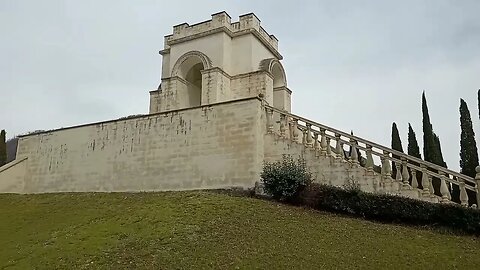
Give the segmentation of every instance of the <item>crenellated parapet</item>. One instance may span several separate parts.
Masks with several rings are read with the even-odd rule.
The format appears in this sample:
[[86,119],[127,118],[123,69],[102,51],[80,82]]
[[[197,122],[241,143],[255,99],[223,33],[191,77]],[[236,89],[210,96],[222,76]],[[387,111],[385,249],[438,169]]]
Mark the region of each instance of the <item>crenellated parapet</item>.
[[250,13],[239,16],[239,21],[231,23],[231,17],[224,11],[210,15],[212,19],[191,25],[187,23],[183,23],[173,26],[173,34],[164,37],[164,50],[160,51],[161,54],[167,52],[172,45],[220,32],[224,32],[231,37],[236,37],[251,33],[255,35],[270,50],[280,59],[282,58],[278,51],[278,40],[275,36],[270,34],[261,26],[260,21],[254,13]]

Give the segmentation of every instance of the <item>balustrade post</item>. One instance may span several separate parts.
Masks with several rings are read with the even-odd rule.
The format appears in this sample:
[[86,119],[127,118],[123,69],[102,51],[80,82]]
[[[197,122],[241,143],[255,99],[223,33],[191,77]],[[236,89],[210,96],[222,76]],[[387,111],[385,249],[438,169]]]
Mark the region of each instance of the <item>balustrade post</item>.
[[306,122],[306,126],[307,128],[305,132],[306,138],[305,137],[306,146],[311,147],[313,146],[313,141],[311,133],[312,133],[311,124],[307,123]]
[[382,179],[385,175],[385,159],[384,155],[382,155],[380,157],[381,167],[381,171]]
[[343,159],[345,158],[345,154],[343,148],[343,144],[341,140],[341,135],[339,134],[335,134],[336,140],[337,140],[336,145],[336,158],[339,159]]
[[476,182],[476,194],[477,204],[477,208],[480,208],[480,166],[476,167],[476,174],[475,178]]
[[411,186],[413,189],[417,189],[418,187],[417,170],[413,168],[410,168],[410,172],[412,176],[411,175],[412,179]]
[[410,177],[407,166],[407,160],[404,158],[402,158],[402,173],[403,187],[406,189],[410,187],[409,179]]
[[280,134],[282,138],[286,138],[286,122],[287,116],[285,114],[281,113],[280,114]]
[[429,193],[432,198],[435,198],[435,192],[432,179],[433,177],[430,175],[428,175],[429,189]]
[[449,190],[447,186],[446,176],[444,172],[443,174],[441,171],[441,183],[440,190],[442,197],[442,202],[449,202],[450,200],[450,194]]
[[326,154],[327,156],[331,156],[332,155],[331,150],[331,144],[330,146],[331,139],[327,137],[326,140]]
[[460,198],[460,201],[462,206],[468,207],[468,194],[465,187],[465,180],[461,178],[462,179],[459,179]]
[[390,162],[389,157],[389,153],[387,151],[383,151],[383,161],[382,168],[384,168],[385,178],[388,179],[390,178],[391,180],[391,175],[392,171]]
[[373,172],[374,170],[374,163],[372,153],[372,146],[370,145],[366,145],[367,150],[366,151],[366,163],[365,165],[368,172]]
[[298,142],[298,119],[292,119],[291,126],[291,137],[294,142]]
[[301,142],[305,147],[306,145],[306,129],[301,128],[302,139]]
[[324,129],[320,129],[321,139],[320,145],[321,153],[322,156],[326,156],[327,154],[327,145],[326,130]]
[[320,153],[318,152],[320,152],[320,148],[318,138],[319,134],[316,132],[314,132],[314,140],[313,147],[315,151],[315,156],[318,157]]
[[273,133],[274,128],[273,121],[273,109],[268,108],[266,109],[267,115],[267,132],[269,133]]
[[351,146],[350,161],[352,164],[357,165],[358,165],[358,154],[356,144],[356,140],[352,139],[350,139]]
[[430,182],[429,184],[429,179],[427,173],[427,171],[425,165],[421,164],[422,174],[422,179],[423,195],[426,196],[430,194],[429,188]]
[[396,173],[395,178],[395,183],[396,181],[399,185],[399,189],[401,189],[402,185],[402,179],[401,168],[401,164],[400,164],[397,162],[395,162]]

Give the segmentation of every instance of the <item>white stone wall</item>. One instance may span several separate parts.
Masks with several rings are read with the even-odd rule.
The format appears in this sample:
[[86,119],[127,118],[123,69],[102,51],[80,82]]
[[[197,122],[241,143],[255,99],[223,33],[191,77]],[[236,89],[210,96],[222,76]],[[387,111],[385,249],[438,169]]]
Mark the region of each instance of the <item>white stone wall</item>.
[[224,73],[221,69],[217,68],[211,68],[213,69],[203,70],[202,73],[202,104],[210,104],[218,102],[222,102],[227,101],[232,99],[231,90],[231,83],[230,76]]
[[[16,187],[16,192],[23,193],[101,191],[148,191],[223,188],[234,186],[250,187],[258,181],[263,159],[263,142],[265,130],[263,111],[260,100],[255,98],[232,102],[129,119],[94,124],[23,137],[20,139],[17,160],[28,158],[24,170],[24,188],[20,191]],[[0,183],[4,183],[9,176],[5,173],[0,173]],[[7,192],[5,185],[0,185],[0,192]]]
[[231,82],[231,86],[232,98],[235,99],[257,96],[260,94],[264,94],[264,98],[269,104],[273,104],[273,79],[267,72],[263,71],[256,71],[258,72],[244,74],[233,77]]
[[308,169],[311,172],[315,182],[320,183],[337,186],[343,186],[353,180],[361,185],[361,189],[368,192],[375,192],[375,188],[374,184],[380,181],[380,175],[369,174],[364,168],[354,165],[344,160],[338,160],[332,157],[325,157],[318,154],[311,148],[307,148],[302,144],[293,142],[289,139],[284,139],[275,134],[266,134],[264,141],[265,148],[264,155],[265,161],[270,162],[281,160],[284,154],[290,155],[295,159],[302,157],[305,161]]
[[28,161],[26,158],[18,159],[1,167],[0,168],[0,193],[22,193],[24,189],[24,179]]

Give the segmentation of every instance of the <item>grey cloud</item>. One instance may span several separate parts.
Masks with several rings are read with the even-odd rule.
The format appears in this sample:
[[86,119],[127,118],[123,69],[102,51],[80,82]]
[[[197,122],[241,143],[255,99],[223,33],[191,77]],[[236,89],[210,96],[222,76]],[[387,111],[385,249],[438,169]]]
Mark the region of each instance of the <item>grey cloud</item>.
[[17,0],[0,2],[0,109],[0,128],[4,128],[12,135],[36,129],[47,129],[115,118],[132,114],[146,113],[148,109],[148,91],[157,87],[160,79],[161,58],[157,52],[162,48],[163,36],[170,33],[173,25],[183,22],[193,23],[205,20],[214,12],[225,10],[236,20],[238,15],[254,11],[260,19],[265,29],[279,38],[289,85],[293,93],[293,112],[346,131],[353,130],[360,136],[389,145],[391,121],[397,121],[406,148],[407,123],[411,121],[421,144],[421,91],[426,90],[434,129],[441,138],[444,155],[449,166],[458,170],[459,135],[459,98],[464,98],[469,106],[477,133],[479,125],[476,106],[476,91],[480,86],[480,40],[479,1],[465,1],[306,1],[181,1],[171,2],[150,0],[130,1],[49,1]]

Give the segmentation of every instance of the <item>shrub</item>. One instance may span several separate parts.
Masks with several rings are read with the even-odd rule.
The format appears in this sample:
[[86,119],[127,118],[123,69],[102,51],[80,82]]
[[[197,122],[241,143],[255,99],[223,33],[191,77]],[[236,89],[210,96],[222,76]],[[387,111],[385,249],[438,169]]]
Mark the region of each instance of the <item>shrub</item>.
[[311,173],[307,169],[305,161],[301,157],[295,161],[290,155],[284,155],[281,161],[271,163],[267,162],[264,165],[261,175],[261,179],[264,185],[265,192],[277,200],[286,200],[288,201],[295,196],[303,189],[311,183],[312,181]]
[[362,217],[366,219],[392,223],[398,223],[446,228],[452,231],[458,231],[471,234],[480,235],[480,210],[463,207],[457,204],[450,204],[432,203],[398,196],[368,193],[352,189],[344,189],[337,187],[315,184],[311,184],[298,193],[293,202],[297,204],[311,207],[315,209],[328,211]]

